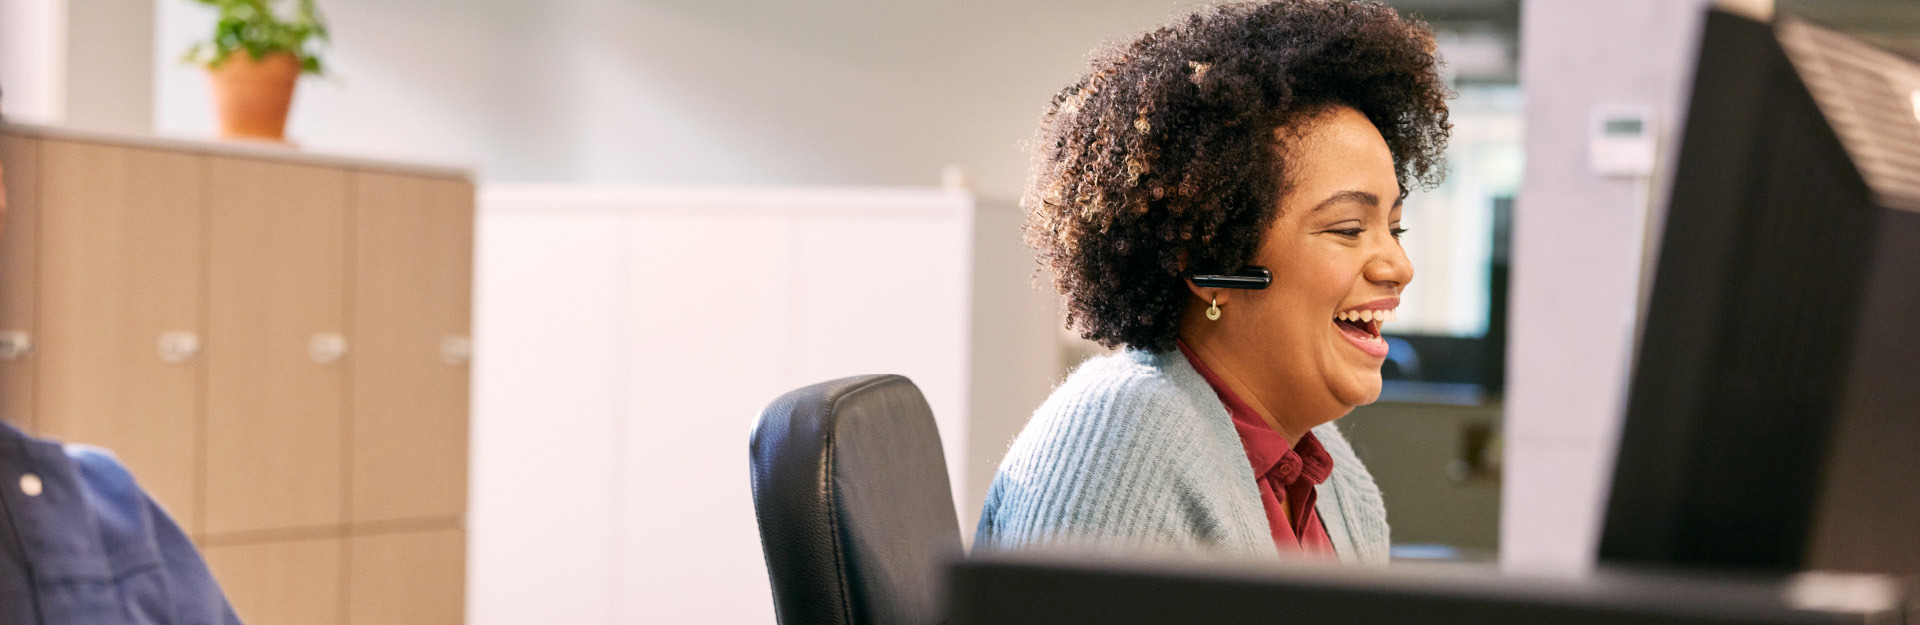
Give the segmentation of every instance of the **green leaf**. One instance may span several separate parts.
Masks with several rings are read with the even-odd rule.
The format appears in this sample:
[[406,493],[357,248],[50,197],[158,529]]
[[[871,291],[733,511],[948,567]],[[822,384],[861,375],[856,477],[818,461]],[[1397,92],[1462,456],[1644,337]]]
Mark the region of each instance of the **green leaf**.
[[274,10],[275,4],[286,8],[291,0],[185,0],[197,4],[218,8],[217,17],[210,38],[195,42],[182,54],[182,61],[213,67],[225,61],[234,52],[243,50],[256,59],[282,52],[295,54],[299,58],[303,73],[322,74],[325,68],[318,51],[330,38],[330,32],[314,0],[298,0],[291,3],[291,17],[283,19]]

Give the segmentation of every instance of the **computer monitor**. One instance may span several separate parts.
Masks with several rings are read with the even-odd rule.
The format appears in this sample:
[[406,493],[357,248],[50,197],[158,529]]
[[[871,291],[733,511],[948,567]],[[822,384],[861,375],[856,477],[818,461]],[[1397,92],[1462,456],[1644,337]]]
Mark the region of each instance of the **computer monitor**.
[[1828,569],[1920,575],[1920,109],[1920,64],[1793,18],[1765,23],[1716,10],[1707,19],[1636,359],[1599,553],[1602,562],[1765,570]]
[[1303,563],[1287,566],[1278,563],[1171,560],[1159,558],[999,552],[962,561],[952,569],[949,589],[950,625],[1092,624],[1113,625],[1200,623],[1211,625],[1269,625],[1275,623],[1310,623],[1334,625],[1538,625],[1665,625],[1862,624],[1898,622],[1904,594],[1885,577],[1817,575],[1742,577],[1636,571],[1602,571],[1581,580],[1502,577],[1490,567],[1397,567],[1386,569]]

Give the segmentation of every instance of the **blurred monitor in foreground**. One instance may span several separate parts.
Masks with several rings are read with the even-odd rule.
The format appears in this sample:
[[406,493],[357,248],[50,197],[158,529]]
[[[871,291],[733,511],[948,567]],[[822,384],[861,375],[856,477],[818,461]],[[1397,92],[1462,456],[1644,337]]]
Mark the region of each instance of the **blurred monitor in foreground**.
[[1600,550],[1601,562],[1780,572],[1812,569],[1920,575],[1920,383],[1920,111],[1920,64],[1789,17],[1770,24],[1715,11],[1706,21],[1688,116],[1642,331]]
[[990,555],[961,562],[951,571],[951,625],[1084,624],[1116,625],[1190,623],[1217,625],[1308,623],[1331,625],[1490,625],[1499,624],[1614,625],[1694,625],[1898,623],[1901,591],[1885,577],[1820,575],[1738,578],[1607,572],[1579,581],[1500,577],[1489,568],[1405,567],[1390,570],[1324,565],[1279,566],[1269,563],[1174,562],[1145,559],[1088,559],[1027,553]]

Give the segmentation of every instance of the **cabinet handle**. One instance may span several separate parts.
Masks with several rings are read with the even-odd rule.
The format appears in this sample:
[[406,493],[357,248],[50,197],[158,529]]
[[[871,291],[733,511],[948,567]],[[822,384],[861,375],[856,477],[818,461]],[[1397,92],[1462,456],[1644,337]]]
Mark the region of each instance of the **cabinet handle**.
[[162,332],[158,339],[158,355],[161,360],[168,363],[183,363],[197,356],[201,348],[200,341],[196,333],[189,332]]
[[312,336],[309,343],[309,355],[314,362],[320,364],[331,364],[338,361],[345,356],[348,350],[347,340],[343,335],[336,333],[320,333]]
[[23,331],[0,331],[0,361],[11,361],[23,358],[33,351],[33,343],[31,335]]
[[460,365],[470,363],[472,356],[472,342],[469,336],[447,336],[442,339],[440,349],[440,355],[443,362],[449,365]]

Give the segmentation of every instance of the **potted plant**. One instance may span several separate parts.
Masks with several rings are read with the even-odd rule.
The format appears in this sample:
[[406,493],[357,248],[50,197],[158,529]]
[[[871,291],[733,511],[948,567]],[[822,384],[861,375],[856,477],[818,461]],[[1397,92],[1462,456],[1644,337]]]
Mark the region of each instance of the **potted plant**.
[[284,131],[295,85],[301,74],[319,75],[324,71],[317,49],[328,40],[328,29],[311,0],[293,0],[292,15],[284,19],[277,14],[274,5],[285,4],[285,0],[191,0],[218,9],[218,19],[211,38],[192,44],[183,60],[206,68],[219,117],[221,137],[284,141]]

